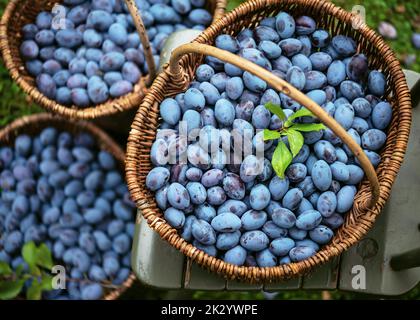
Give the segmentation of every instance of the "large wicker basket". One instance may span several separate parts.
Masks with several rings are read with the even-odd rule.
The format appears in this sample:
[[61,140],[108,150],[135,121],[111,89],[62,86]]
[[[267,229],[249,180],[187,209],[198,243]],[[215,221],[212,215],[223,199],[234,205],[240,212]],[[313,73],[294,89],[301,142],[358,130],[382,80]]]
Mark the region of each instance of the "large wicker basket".
[[[15,139],[18,135],[23,133],[31,135],[39,134],[44,128],[50,126],[55,127],[60,130],[66,130],[71,133],[88,132],[96,139],[98,147],[111,153],[116,159],[119,164],[120,171],[123,172],[124,168],[124,153],[120,146],[108,135],[98,127],[86,121],[78,121],[70,120],[44,113],[21,117],[0,130],[0,145],[12,145]],[[129,277],[123,284],[112,289],[106,289],[104,299],[107,300],[113,300],[118,298],[126,289],[130,287],[135,280],[135,276],[132,272]],[[135,218],[133,213],[133,222]]]
[[[149,74],[142,77],[134,87],[134,91],[119,98],[110,99],[102,104],[81,108],[74,106],[71,107],[62,105],[53,100],[48,98],[37,89],[34,78],[28,74],[20,55],[19,48],[22,41],[22,35],[21,30],[24,25],[34,21],[39,12],[45,10],[51,10],[56,3],[61,3],[62,0],[53,1],[49,0],[11,0],[6,7],[0,23],[0,47],[5,64],[12,78],[22,89],[27,94],[38,104],[48,111],[68,118],[91,119],[113,115],[137,107],[143,99],[148,87],[156,76],[156,69],[146,31],[139,14],[134,0],[125,0],[133,18],[143,46],[145,53],[146,62],[150,70]],[[207,7],[213,14],[213,22],[225,14],[226,0],[207,0]]]
[[[189,258],[212,271],[231,279],[240,279],[249,282],[266,282],[282,280],[306,273],[314,267],[328,261],[359,241],[370,229],[381,211],[390,194],[392,186],[403,160],[407,145],[411,122],[411,104],[409,90],[398,61],[389,47],[375,32],[363,24],[357,29],[352,28],[355,16],[325,0],[253,0],[243,4],[213,24],[192,43],[179,48],[174,51],[170,65],[157,78],[145,98],[138,111],[129,136],[126,157],[126,172],[128,185],[132,196],[147,222],[164,239]],[[360,185],[351,210],[346,216],[344,224],[337,231],[332,241],[312,257],[300,262],[266,268],[248,267],[238,267],[206,254],[181,238],[176,231],[162,218],[162,213],[157,207],[153,193],[149,192],[145,186],[145,178],[152,166],[148,156],[159,124],[159,104],[163,99],[185,90],[193,78],[196,68],[202,60],[203,55],[212,55],[257,75],[279,91],[283,92],[312,111],[321,121],[335,132],[350,148],[359,160],[367,176]],[[265,70],[237,56],[210,46],[218,35],[222,33],[236,34],[244,28],[256,26],[263,17],[275,15],[281,11],[287,11],[296,17],[303,14],[311,16],[317,19],[319,27],[330,31],[333,35],[340,34],[351,36],[358,42],[358,50],[368,56],[371,68],[381,69],[387,80],[387,88],[385,96],[393,106],[393,118],[388,133],[386,144],[381,154],[382,160],[376,171],[372,166],[359,146],[347,135],[346,131],[319,106],[292,86]]]

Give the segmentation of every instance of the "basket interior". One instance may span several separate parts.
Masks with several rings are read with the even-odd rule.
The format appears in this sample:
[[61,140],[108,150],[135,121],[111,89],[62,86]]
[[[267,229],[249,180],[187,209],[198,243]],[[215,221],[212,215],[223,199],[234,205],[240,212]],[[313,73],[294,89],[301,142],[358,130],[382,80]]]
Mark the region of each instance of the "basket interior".
[[[12,146],[16,137],[21,134],[26,134],[33,136],[38,134],[47,127],[53,127],[60,131],[67,131],[73,134],[84,132],[89,133],[96,139],[98,149],[107,151],[113,155],[117,161],[121,174],[124,170],[124,152],[105,132],[90,123],[82,121],[70,121],[65,119],[52,116],[48,114],[37,114],[30,116],[22,117],[0,131],[0,141],[1,145],[5,145]],[[115,289],[106,289],[105,292],[104,299],[115,299],[131,285],[135,278],[133,272],[122,285]]]
[[109,152],[117,159],[121,173],[124,169],[124,152],[107,134],[97,127],[89,123],[81,121],[72,121],[57,117],[51,116],[47,114],[37,114],[35,115],[21,118],[4,129],[0,133],[0,140],[3,145],[12,145],[16,137],[20,134],[24,133],[33,136],[39,134],[45,127],[53,127],[60,131],[67,131],[73,134],[84,132],[90,133],[96,140],[98,148]]
[[[1,36],[2,44],[3,58],[12,78],[21,86],[26,93],[31,95],[38,103],[62,115],[73,117],[75,115],[79,118],[95,118],[101,115],[109,115],[138,105],[141,101],[146,91],[146,84],[147,74],[142,76],[134,87],[132,92],[118,98],[110,98],[107,102],[85,108],[80,108],[76,106],[67,106],[61,105],[55,101],[48,98],[39,92],[36,86],[35,78],[28,73],[25,67],[25,63],[21,58],[19,50],[22,40],[22,27],[27,24],[35,21],[37,15],[42,11],[50,11],[57,4],[63,3],[63,0],[54,1],[46,0],[11,0],[2,19],[2,28],[4,35]],[[226,0],[208,0],[205,7],[214,14],[214,19],[218,18],[225,8]]]
[[22,77],[24,77],[26,82],[35,87],[35,80],[26,70],[24,66],[24,62],[21,58],[19,48],[23,40],[21,31],[23,26],[29,23],[34,23],[37,15],[42,11],[50,11],[56,3],[62,3],[62,1],[58,1],[54,2],[46,0],[32,0],[28,1],[15,1],[15,8],[12,12],[8,22],[6,35],[10,48],[14,63],[15,63]]
[[[25,24],[32,23],[35,21],[37,15],[42,11],[51,11],[55,4],[64,2],[61,0],[57,1],[43,0],[32,0],[28,1],[24,0],[23,1],[15,0],[16,8],[11,16],[7,27],[8,29],[7,36],[12,52],[13,60],[15,61],[16,65],[21,67],[20,71],[30,85],[35,85],[34,78],[30,75],[29,75],[24,67],[24,63],[20,57],[19,48],[22,41],[22,28]],[[216,1],[206,1],[206,7],[210,12],[214,13],[217,5]]]
[[350,36],[358,43],[358,53],[363,53],[369,58],[369,67],[381,70],[387,78],[387,89],[384,97],[390,102],[393,108],[393,118],[388,130],[386,145],[381,152],[382,161],[376,170],[380,185],[380,199],[372,211],[366,209],[370,196],[370,188],[366,177],[358,188],[353,207],[345,216],[345,222],[335,233],[331,242],[321,248],[316,255],[302,262],[269,268],[238,267],[224,263],[219,259],[208,256],[185,241],[162,218],[162,213],[155,202],[154,194],[145,187],[146,174],[153,168],[149,158],[151,144],[153,143],[159,123],[159,104],[164,99],[186,90],[203,58],[195,54],[186,55],[181,60],[185,84],[173,83],[168,70],[158,78],[148,95],[151,99],[141,105],[133,127],[141,132],[141,140],[130,134],[131,142],[138,145],[136,166],[130,167],[129,171],[135,170],[137,185],[130,190],[143,215],[151,225],[162,237],[191,258],[210,269],[231,278],[237,278],[253,282],[284,279],[307,272],[313,266],[327,261],[358,241],[370,229],[389,196],[391,187],[403,158],[408,138],[411,116],[408,88],[402,84],[403,74],[398,62],[389,48],[374,31],[364,26],[357,30],[352,28],[352,15],[326,1],[287,0],[283,1],[268,0],[264,1],[254,0],[241,6],[217,22],[194,41],[198,43],[213,44],[217,35],[224,33],[235,35],[245,28],[254,27],[265,17],[275,15],[282,11],[286,11],[295,17],[302,15],[312,16],[317,22],[317,28],[327,29],[332,36],[339,34]]

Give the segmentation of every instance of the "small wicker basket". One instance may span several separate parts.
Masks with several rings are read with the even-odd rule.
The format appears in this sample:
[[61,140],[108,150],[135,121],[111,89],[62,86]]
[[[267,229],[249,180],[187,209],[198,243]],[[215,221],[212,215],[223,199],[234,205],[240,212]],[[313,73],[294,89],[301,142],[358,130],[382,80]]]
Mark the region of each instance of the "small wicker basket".
[[[70,120],[44,113],[27,116],[19,118],[0,130],[0,145],[12,145],[15,139],[18,135],[23,133],[31,135],[39,134],[43,129],[49,126],[55,127],[60,130],[66,130],[72,133],[87,132],[91,134],[96,140],[100,149],[110,152],[115,158],[119,164],[120,171],[123,172],[124,168],[124,153],[120,146],[108,135],[98,127],[86,121],[78,121]],[[112,290],[108,289],[103,299],[106,300],[112,300],[116,299],[128,288],[132,285],[135,280],[135,276],[132,272],[130,275],[121,286]],[[136,216],[133,213],[133,222]]]
[[[0,47],[4,62],[12,78],[32,100],[48,111],[62,116],[67,118],[88,119],[95,119],[100,117],[109,116],[137,107],[143,99],[148,87],[154,79],[156,75],[156,68],[146,30],[139,14],[134,0],[124,0],[132,16],[143,46],[145,54],[146,62],[149,67],[149,74],[142,77],[134,87],[133,92],[127,94],[121,97],[109,100],[101,104],[84,108],[79,108],[75,106],[65,106],[60,104],[53,100],[48,98],[37,89],[34,78],[28,74],[20,55],[19,48],[22,41],[22,35],[21,30],[24,25],[34,21],[38,13],[44,10],[51,10],[56,3],[61,3],[62,0],[53,1],[47,0],[11,0],[6,7],[0,22]],[[226,0],[207,0],[207,7],[213,14],[213,21],[215,21],[225,13],[226,4]]]
[[[357,17],[325,0],[252,0],[243,4],[213,24],[194,41],[177,49],[173,53],[170,64],[156,79],[140,107],[134,120],[128,141],[126,157],[126,173],[129,190],[138,207],[149,224],[160,236],[189,258],[212,271],[222,275],[229,279],[239,279],[248,282],[257,283],[283,280],[309,272],[312,268],[328,261],[359,241],[370,229],[381,211],[390,194],[392,186],[403,160],[407,145],[411,122],[411,103],[409,90],[399,63],[392,51],[382,38],[364,24],[360,25],[358,29],[353,29],[352,24]],[[358,188],[353,207],[346,216],[344,224],[338,229],[330,243],[326,245],[313,257],[300,262],[265,268],[236,266],[206,254],[181,238],[175,229],[170,226],[162,217],[162,213],[158,208],[152,192],[148,191],[145,185],[145,178],[152,166],[150,159],[150,149],[155,137],[159,122],[159,104],[165,98],[186,90],[193,78],[196,68],[202,62],[203,55],[210,55],[235,65],[258,76],[270,84],[273,88],[286,94],[310,110],[348,146],[359,160],[366,174],[365,178]],[[358,42],[358,52],[364,53],[369,59],[371,68],[380,69],[385,74],[387,81],[386,99],[393,105],[393,119],[388,131],[386,144],[381,154],[382,160],[376,172],[359,146],[349,137],[345,130],[318,105],[289,84],[262,68],[237,56],[211,46],[219,34],[226,33],[234,35],[246,27],[255,27],[264,17],[276,15],[279,11],[287,11],[295,17],[305,14],[314,17],[318,20],[318,27],[328,30],[332,35],[343,34],[353,37]]]

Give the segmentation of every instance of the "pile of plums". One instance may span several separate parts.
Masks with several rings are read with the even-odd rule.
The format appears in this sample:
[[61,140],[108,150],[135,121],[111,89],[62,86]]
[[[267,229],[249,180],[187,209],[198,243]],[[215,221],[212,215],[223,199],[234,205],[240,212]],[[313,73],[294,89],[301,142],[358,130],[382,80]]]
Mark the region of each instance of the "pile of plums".
[[[210,255],[236,265],[268,267],[304,260],[312,256],[333,238],[335,230],[343,224],[346,212],[351,210],[358,186],[364,176],[364,171],[350,150],[331,129],[305,132],[303,147],[286,170],[284,179],[277,176],[272,167],[273,154],[279,140],[264,141],[263,129],[282,131],[284,122],[264,106],[268,103],[280,105],[287,117],[302,109],[301,105],[284,94],[275,91],[262,79],[233,65],[209,56],[196,70],[195,80],[185,92],[163,100],[160,105],[161,125],[151,149],[151,160],[155,167],[148,173],[146,187],[155,193],[157,205],[164,213],[164,218],[187,241]],[[294,17],[283,11],[275,16],[264,18],[256,28],[245,28],[236,35],[222,34],[215,39],[215,46],[238,55],[268,70],[303,92],[333,117],[362,148],[375,167],[381,162],[380,152],[386,141],[386,130],[392,118],[392,107],[384,98],[387,78],[378,70],[371,70],[366,55],[357,51],[357,43],[350,37],[343,35],[331,36],[328,31],[318,28],[315,20],[307,16]],[[245,136],[245,132],[251,133],[253,151],[261,147],[265,150],[263,159],[251,153],[238,163],[234,161],[238,156],[231,141],[238,136]],[[316,118],[306,116],[293,121],[302,123],[317,122]],[[182,124],[187,126],[188,137],[181,135]]]
[[[26,70],[36,78],[36,85],[41,93],[63,105],[82,107],[104,103],[109,99],[123,96],[133,91],[133,87],[139,80],[141,76],[148,73],[148,69],[140,39],[128,10],[123,0],[65,0],[58,7],[54,7],[51,12],[42,11],[38,14],[34,23],[26,24],[22,29],[23,42],[20,47],[20,53],[25,62]],[[165,0],[161,1],[135,0],[139,9],[148,34],[156,65],[159,65],[159,54],[168,36],[176,31],[188,28],[203,29],[211,23],[212,15],[204,8],[205,0]]]
[[28,268],[21,255],[22,246],[33,240],[36,244],[45,243],[51,251],[55,264],[66,266],[67,289],[46,292],[45,299],[99,299],[104,295],[103,284],[120,286],[130,275],[130,251],[134,228],[133,218],[134,208],[116,160],[109,152],[99,149],[95,139],[88,133],[73,134],[48,127],[35,137],[24,134],[18,135],[13,147],[5,146],[0,147],[0,186],[1,190],[0,207],[0,260],[8,263],[14,269],[22,265]]

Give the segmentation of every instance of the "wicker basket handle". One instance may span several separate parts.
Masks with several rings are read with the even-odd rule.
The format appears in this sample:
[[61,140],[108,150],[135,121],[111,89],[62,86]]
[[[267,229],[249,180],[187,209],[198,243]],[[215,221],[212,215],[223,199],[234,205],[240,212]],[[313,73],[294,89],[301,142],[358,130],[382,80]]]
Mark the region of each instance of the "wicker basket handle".
[[156,68],[147,32],[140,15],[140,11],[137,6],[134,0],[124,0],[131,15],[136,28],[140,38],[142,44],[145,57],[149,72],[147,77],[146,84],[148,86],[151,84],[156,76]]
[[184,83],[185,79],[179,62],[182,56],[186,54],[193,53],[212,56],[234,65],[259,77],[271,85],[272,87],[285,94],[307,108],[315,115],[341,139],[349,148],[358,159],[367,176],[370,183],[371,193],[370,202],[367,204],[368,208],[373,208],[378,200],[380,191],[378,178],[374,168],[365,153],[361,148],[335,119],[331,117],[316,103],[287,82],[261,67],[243,58],[224,50],[208,45],[195,43],[191,43],[180,46],[173,51],[169,65],[169,72],[173,75],[175,83]]

